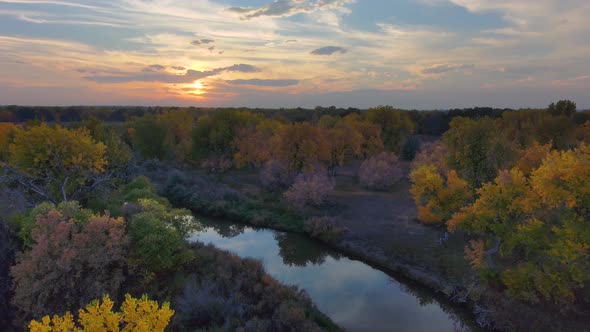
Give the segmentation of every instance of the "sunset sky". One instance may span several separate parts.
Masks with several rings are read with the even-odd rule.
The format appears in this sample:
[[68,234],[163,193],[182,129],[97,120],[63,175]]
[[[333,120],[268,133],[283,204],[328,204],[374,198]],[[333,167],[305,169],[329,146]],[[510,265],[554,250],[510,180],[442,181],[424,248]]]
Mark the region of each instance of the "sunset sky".
[[273,2],[269,0],[118,0],[71,1],[61,0],[0,0],[0,104],[49,105],[145,105],[287,107],[341,106],[366,107],[387,104],[405,108],[432,109],[479,106],[514,107],[541,107],[560,99],[572,99],[581,107],[590,107],[590,1],[583,0],[281,0]]

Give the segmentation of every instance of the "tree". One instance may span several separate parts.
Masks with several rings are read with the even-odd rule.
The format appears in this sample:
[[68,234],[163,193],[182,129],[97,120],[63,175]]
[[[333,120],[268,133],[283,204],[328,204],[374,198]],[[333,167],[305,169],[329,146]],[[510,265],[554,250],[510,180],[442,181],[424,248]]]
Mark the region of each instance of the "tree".
[[288,191],[284,193],[284,197],[290,205],[298,209],[302,209],[308,206],[319,206],[323,204],[329,195],[334,189],[334,181],[324,172],[320,171],[316,171],[311,173],[300,174],[295,180],[294,184],[290,187]]
[[549,113],[554,116],[561,116],[572,117],[575,112],[577,107],[575,102],[568,100],[561,100],[556,103],[551,103],[548,108]]
[[95,141],[85,129],[68,129],[58,126],[52,127],[42,124],[26,129],[18,129],[15,133],[13,142],[9,145],[9,167],[16,181],[27,189],[47,200],[54,202],[65,201],[79,197],[86,190],[90,190],[110,179],[104,172],[108,164],[105,155],[106,146],[102,143]]
[[209,158],[217,158],[226,157],[231,158],[235,152],[235,147],[232,143],[239,130],[245,128],[253,128],[264,119],[262,115],[246,111],[218,111],[213,113],[199,117],[192,133],[192,160],[199,163]]
[[471,202],[473,195],[467,182],[459,177],[454,170],[448,171],[444,176],[438,173],[436,167],[432,165],[422,165],[413,170],[410,174],[410,178],[412,182],[411,193],[418,209],[418,219],[425,224],[444,225],[457,210]]
[[[590,147],[582,144],[579,148],[567,151],[553,151],[548,154],[537,169],[533,170],[528,178],[517,168],[501,172],[494,182],[486,184],[478,190],[479,198],[471,205],[464,208],[447,223],[451,231],[461,227],[481,237],[486,248],[487,266],[499,272],[510,296],[533,303],[548,301],[558,304],[567,309],[578,303],[584,303],[583,293],[590,281],[590,191]],[[503,264],[494,264],[494,257]]]
[[506,138],[501,132],[499,122],[493,120],[487,117],[476,120],[460,117],[456,117],[450,123],[450,128],[443,136],[443,140],[449,151],[448,161],[451,168],[456,170],[460,176],[467,180],[471,186],[478,187],[483,183],[493,180],[496,177],[498,170],[510,166],[516,155],[516,149]]
[[94,300],[83,309],[79,310],[78,314],[77,325],[74,321],[74,317],[69,311],[62,316],[54,315],[51,319],[49,316],[45,316],[39,321],[34,320],[30,322],[28,327],[31,332],[86,332],[103,331],[108,332],[131,331],[146,331],[163,332],[169,323],[175,311],[170,309],[170,303],[166,302],[160,307],[156,301],[152,301],[145,295],[138,299],[126,294],[125,299],[121,307],[120,312],[113,312],[114,303],[108,295],[103,296],[102,301]]
[[168,129],[164,122],[160,122],[158,117],[152,114],[148,114],[141,117],[134,118],[126,123],[126,124],[133,143],[133,147],[138,151],[143,158],[163,160],[168,159],[171,153],[167,145]]
[[546,157],[551,151],[551,144],[539,145],[537,142],[527,149],[521,152],[521,155],[515,167],[522,172],[527,176],[531,174],[533,170],[537,169],[541,164]]
[[14,133],[17,128],[14,124],[6,122],[0,122],[0,163],[8,158],[8,148],[10,140]]
[[343,118],[343,121],[349,125],[356,132],[360,134],[361,140],[359,141],[360,145],[360,149],[359,154],[361,158],[367,158],[383,151],[384,145],[381,136],[381,127],[367,120],[362,119],[357,113],[351,113]]
[[383,152],[366,160],[361,165],[358,173],[360,185],[372,190],[387,190],[402,179],[403,173],[398,158],[394,153]]
[[330,170],[334,170],[336,166],[343,166],[346,158],[355,157],[360,156],[361,152],[362,135],[349,124],[344,121],[339,121],[331,128],[326,128],[320,129],[322,132],[328,145],[329,153],[330,157],[329,158],[328,167]]
[[423,144],[420,149],[413,161],[411,166],[412,170],[416,169],[421,166],[426,165],[431,165],[435,167],[438,173],[444,174],[450,170],[448,166],[448,159],[449,151],[443,142],[439,140],[439,141],[432,142]]
[[105,156],[107,160],[107,172],[111,173],[122,170],[128,165],[130,158],[130,148],[127,143],[126,144],[113,126],[108,126],[102,121],[94,117],[89,117],[82,122],[82,127],[87,129],[89,133],[95,141],[103,143],[106,147]]
[[130,217],[129,228],[129,235],[131,242],[131,249],[130,256],[133,263],[149,273],[157,274],[171,271],[183,264],[192,260],[193,256],[185,240],[194,226],[194,219],[189,211],[172,209],[155,200],[149,199],[139,199],[137,203],[138,212]]
[[242,167],[248,165],[252,167],[259,167],[270,160],[272,156],[271,145],[272,137],[283,125],[280,121],[264,119],[254,127],[243,127],[238,129],[235,137],[232,143],[236,150],[234,155],[234,159],[238,167]]
[[402,145],[405,140],[414,130],[414,125],[407,112],[397,110],[390,106],[382,106],[371,109],[365,114],[365,118],[377,125],[381,127],[381,135],[385,147],[390,151],[397,153],[399,153]]
[[179,162],[184,162],[189,159],[192,148],[192,132],[194,125],[195,118],[193,114],[187,110],[169,110],[157,116],[158,121],[164,124],[167,133],[165,142],[169,149],[171,149],[175,160]]
[[320,129],[307,123],[298,123],[284,126],[279,129],[274,137],[272,142],[273,152],[277,159],[284,161],[289,168],[297,172],[310,171],[319,165],[325,165],[329,163],[330,159],[330,148],[325,138]]
[[125,234],[125,222],[121,219],[114,219],[107,216],[93,216],[85,223],[66,217],[56,210],[50,210],[44,215],[38,216],[32,233],[33,245],[30,251],[18,255],[16,265],[12,267],[11,272],[14,282],[14,291],[13,304],[27,315],[40,316],[55,312],[61,312],[82,306],[85,303],[104,294],[117,295],[125,278],[127,252],[129,243]]

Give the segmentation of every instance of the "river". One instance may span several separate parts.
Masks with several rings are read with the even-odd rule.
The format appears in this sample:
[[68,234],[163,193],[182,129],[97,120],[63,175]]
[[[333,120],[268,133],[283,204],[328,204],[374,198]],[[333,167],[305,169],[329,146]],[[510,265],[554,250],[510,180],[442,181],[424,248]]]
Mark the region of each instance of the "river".
[[275,231],[266,229],[257,229],[247,226],[224,221],[214,221],[200,220],[205,227],[191,236],[191,240],[214,244],[216,247],[230,251],[240,256],[261,259],[268,274],[285,284],[294,285],[306,291],[320,310],[326,314],[336,323],[349,331],[390,331],[407,332],[448,331],[473,331],[475,325],[465,317],[464,313],[441,300],[437,301],[432,293],[407,281],[399,281],[385,273],[357,260],[352,259],[302,235]]

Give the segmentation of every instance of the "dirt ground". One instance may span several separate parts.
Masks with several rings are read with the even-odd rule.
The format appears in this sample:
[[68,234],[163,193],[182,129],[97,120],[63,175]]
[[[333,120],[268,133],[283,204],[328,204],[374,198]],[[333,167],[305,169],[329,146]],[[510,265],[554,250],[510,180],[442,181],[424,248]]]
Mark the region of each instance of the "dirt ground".
[[[464,235],[460,234],[448,235],[447,240],[441,241],[445,236],[445,229],[422,225],[417,219],[417,211],[411,195],[409,191],[411,184],[407,176],[389,191],[385,192],[368,191],[358,185],[355,167],[349,167],[338,170],[336,178],[336,190],[329,198],[329,206],[318,212],[334,217],[337,223],[348,228],[349,232],[346,241],[361,245],[368,251],[375,255],[383,256],[387,259],[409,263],[427,271],[431,269],[439,275],[447,278],[456,279],[472,278],[472,273],[468,264],[463,257]],[[404,174],[408,174],[409,164],[403,164]]]

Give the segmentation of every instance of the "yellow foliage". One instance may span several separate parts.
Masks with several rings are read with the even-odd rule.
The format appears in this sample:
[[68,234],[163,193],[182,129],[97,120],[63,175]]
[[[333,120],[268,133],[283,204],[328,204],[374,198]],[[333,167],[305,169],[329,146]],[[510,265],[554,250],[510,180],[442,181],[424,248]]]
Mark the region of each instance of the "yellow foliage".
[[34,320],[29,323],[29,331],[34,332],[117,332],[121,331],[128,332],[142,332],[146,331],[160,332],[164,331],[174,313],[167,302],[160,307],[156,301],[151,301],[145,295],[140,299],[134,298],[127,294],[121,308],[121,312],[113,312],[113,308],[114,304],[107,294],[101,301],[95,300],[84,309],[80,309],[77,324],[75,324],[73,315],[68,312],[63,316],[44,317],[39,321]]
[[458,210],[469,203],[473,196],[467,182],[459,177],[455,171],[451,170],[446,173],[446,178],[439,174],[435,165],[421,165],[410,173],[410,177],[412,182],[412,186],[410,191],[418,208],[418,217],[423,223],[430,224],[440,224],[444,223]]
[[469,244],[464,249],[464,253],[466,258],[475,269],[482,269],[485,265],[483,260],[485,251],[484,248],[484,244],[482,240],[471,240]]
[[8,154],[7,151],[9,140],[12,134],[18,127],[11,123],[5,122],[0,122],[0,160],[2,160],[6,159]]
[[102,143],[96,143],[85,129],[68,129],[57,126],[52,128],[42,123],[40,126],[32,127],[28,130],[22,129],[16,130],[14,140],[9,146],[10,156],[10,165],[19,170],[29,173],[39,174],[52,170],[61,170],[69,173],[79,171],[85,171],[93,173],[103,172],[107,163],[105,156],[106,146]]
[[543,202],[553,209],[562,206],[569,208],[590,206],[590,146],[583,144],[574,150],[566,151],[555,151],[548,155],[539,168],[532,173],[531,178],[531,182],[532,190],[541,198]]

